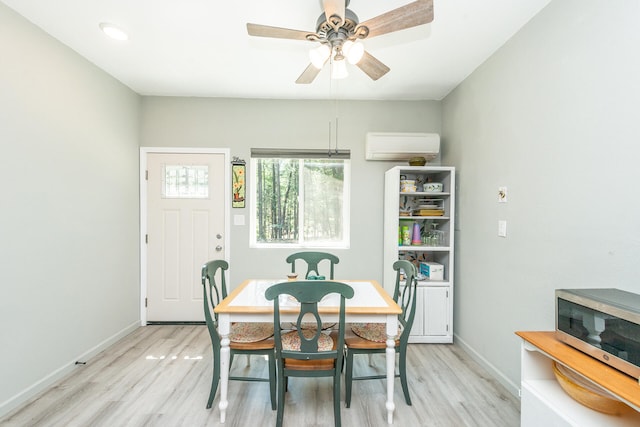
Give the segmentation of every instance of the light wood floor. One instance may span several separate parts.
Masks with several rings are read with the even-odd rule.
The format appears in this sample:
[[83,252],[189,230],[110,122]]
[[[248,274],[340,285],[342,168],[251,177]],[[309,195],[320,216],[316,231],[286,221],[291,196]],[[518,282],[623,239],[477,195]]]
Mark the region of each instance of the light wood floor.
[[[205,409],[212,376],[212,357],[209,337],[205,326],[182,325],[172,326],[144,326],[92,359],[30,403],[1,420],[0,426],[256,426],[275,425],[275,412],[270,409],[268,384],[232,381],[229,386],[230,403],[225,424],[219,424],[218,395],[211,410]],[[406,406],[398,378],[395,385],[396,407],[394,425],[399,427],[430,426],[519,426],[519,402],[455,345],[412,344],[408,352],[408,374],[413,406]],[[291,378],[285,406],[284,426],[333,426],[331,379]],[[385,406],[386,388],[384,380],[355,381],[351,408],[345,408],[343,399],[342,424],[346,427],[387,426]],[[246,357],[240,355],[234,362],[233,371],[237,373],[250,370],[255,374],[266,374],[266,361],[253,356],[248,366]],[[358,357],[354,372],[384,371],[384,355],[374,357],[374,366],[369,368],[366,356]]]

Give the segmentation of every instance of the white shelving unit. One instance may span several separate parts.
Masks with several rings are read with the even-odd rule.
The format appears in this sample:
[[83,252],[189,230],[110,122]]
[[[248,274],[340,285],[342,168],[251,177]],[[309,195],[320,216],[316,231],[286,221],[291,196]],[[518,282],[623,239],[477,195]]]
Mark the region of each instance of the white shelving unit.
[[[521,427],[551,426],[584,427],[628,427],[640,425],[640,416],[638,404],[640,400],[640,388],[637,381],[594,359],[552,338],[554,332],[519,332],[523,339],[521,346]],[[593,410],[579,403],[568,395],[561,387],[554,376],[552,364],[554,360],[579,373],[584,372],[583,377],[607,392],[613,397],[630,406],[615,415],[610,415]],[[615,385],[619,390],[614,390],[608,385]],[[621,395],[626,394],[626,399]]]
[[[417,295],[417,311],[409,342],[420,343],[453,343],[454,249],[455,187],[455,168],[438,166],[411,167],[397,166],[385,172],[384,222],[384,255],[383,280],[385,289],[392,294],[395,283],[395,272],[392,267],[395,260],[402,259],[436,262],[444,266],[444,280],[419,279]],[[435,225],[436,229],[443,232],[443,240],[435,245],[431,241],[420,244],[403,245],[399,241],[400,227],[407,225],[412,231],[415,223],[419,224],[422,236]],[[418,182],[417,192],[401,192],[401,177]],[[443,184],[443,191],[438,193],[421,191],[423,182],[438,182]],[[442,210],[442,215],[420,215],[420,206],[431,206],[436,205],[438,210]],[[401,216],[403,208],[411,211]]]

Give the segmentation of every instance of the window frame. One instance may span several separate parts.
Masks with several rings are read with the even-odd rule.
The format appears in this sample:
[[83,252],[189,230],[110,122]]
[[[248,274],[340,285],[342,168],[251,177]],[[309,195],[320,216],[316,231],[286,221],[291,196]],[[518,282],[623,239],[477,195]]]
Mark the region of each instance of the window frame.
[[[336,158],[343,161],[344,184],[343,189],[342,229],[343,237],[341,241],[334,241],[325,243],[313,242],[306,242],[302,240],[304,236],[301,230],[298,243],[276,243],[272,242],[266,243],[257,241],[256,231],[257,217],[257,192],[256,177],[257,163],[259,159],[270,158],[296,159],[300,161],[323,158],[328,159],[327,151],[323,151],[323,156],[309,154],[312,150],[292,150],[289,154],[288,150],[283,150],[274,156],[264,155],[252,156],[250,160],[250,177],[248,182],[250,206],[249,232],[250,236],[249,248],[297,249],[350,249],[350,210],[351,164],[350,153]],[[298,191],[298,198],[304,200],[304,169],[300,167],[300,187]],[[304,212],[304,207],[301,203],[298,215],[299,229],[303,230]]]

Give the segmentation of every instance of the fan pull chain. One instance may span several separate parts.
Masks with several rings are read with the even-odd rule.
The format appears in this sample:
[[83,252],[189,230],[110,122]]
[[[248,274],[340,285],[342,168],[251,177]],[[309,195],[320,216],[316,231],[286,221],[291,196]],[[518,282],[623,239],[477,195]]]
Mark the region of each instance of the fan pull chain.
[[331,156],[331,141],[332,133],[331,124],[331,120],[329,120],[328,125],[329,123],[329,128],[328,141],[329,145],[328,150],[328,155]]
[[[333,151],[331,147],[333,133],[332,132],[332,122],[333,121],[329,120],[329,147],[328,156],[330,157],[334,154],[338,155],[338,94],[337,94],[339,83],[335,81],[335,87],[333,79],[334,80],[331,76],[331,73],[329,73],[329,87],[330,97],[333,97],[334,104],[335,126],[335,148]],[[330,66],[333,67],[333,56],[330,56]]]
[[337,155],[338,151],[338,134],[339,131],[338,126],[338,96],[339,82],[336,82],[336,91],[334,99],[334,105],[335,123],[336,121],[335,128],[336,126],[335,133],[335,152]]
[[336,113],[336,124],[335,141],[335,153],[338,154],[338,117]]

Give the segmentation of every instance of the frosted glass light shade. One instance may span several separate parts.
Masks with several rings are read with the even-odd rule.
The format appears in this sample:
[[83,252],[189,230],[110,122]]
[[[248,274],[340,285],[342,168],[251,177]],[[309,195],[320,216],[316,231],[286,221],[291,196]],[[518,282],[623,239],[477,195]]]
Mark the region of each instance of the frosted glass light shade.
[[319,69],[323,68],[324,64],[329,57],[331,52],[331,50],[327,44],[323,44],[309,51],[309,55],[311,62],[315,68]]
[[334,60],[332,63],[332,70],[331,75],[332,79],[342,79],[347,77],[348,73],[346,65],[345,60]]
[[343,47],[343,51],[346,57],[350,64],[357,64],[362,58],[364,54],[364,44],[358,41],[354,42],[349,40],[344,43]]

